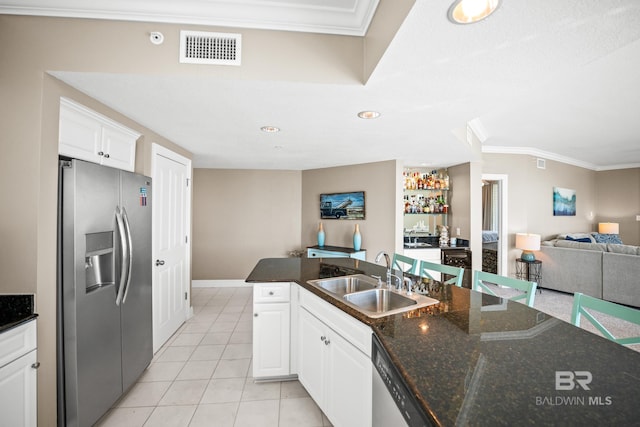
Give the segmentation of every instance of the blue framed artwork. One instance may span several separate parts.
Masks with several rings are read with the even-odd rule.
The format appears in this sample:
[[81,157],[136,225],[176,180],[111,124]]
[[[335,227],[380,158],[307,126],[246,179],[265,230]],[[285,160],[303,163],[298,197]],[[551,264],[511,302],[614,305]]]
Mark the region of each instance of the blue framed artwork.
[[576,216],[576,192],[575,190],[558,187],[553,187],[553,216]]
[[350,219],[361,220],[365,218],[365,191],[359,191],[357,192],[352,192],[325,194],[320,194],[320,219]]

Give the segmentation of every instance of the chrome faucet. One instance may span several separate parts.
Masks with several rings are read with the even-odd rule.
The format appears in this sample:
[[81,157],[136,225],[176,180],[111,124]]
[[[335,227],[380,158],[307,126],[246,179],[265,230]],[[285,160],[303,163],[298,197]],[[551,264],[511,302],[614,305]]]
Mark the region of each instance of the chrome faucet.
[[[395,278],[397,281],[396,290],[401,291],[402,289],[403,278],[399,276],[392,274],[390,276],[391,278]],[[390,279],[390,283],[389,281],[388,286],[390,288],[394,287],[393,286]]]
[[404,277],[403,280],[407,285],[407,291],[406,295],[409,296],[413,295],[412,294],[412,287],[413,283],[411,278],[407,277]]
[[386,277],[387,285],[391,287],[391,275],[392,277],[391,268],[391,261],[389,256],[385,251],[381,251],[376,255],[375,260],[375,262],[378,263],[384,255],[387,270]]
[[[407,235],[409,242],[407,243],[411,243],[411,234],[414,233],[414,234],[417,233],[415,229],[409,229]],[[412,243],[417,243],[417,239],[418,239],[417,235],[415,236],[414,237],[414,242]]]

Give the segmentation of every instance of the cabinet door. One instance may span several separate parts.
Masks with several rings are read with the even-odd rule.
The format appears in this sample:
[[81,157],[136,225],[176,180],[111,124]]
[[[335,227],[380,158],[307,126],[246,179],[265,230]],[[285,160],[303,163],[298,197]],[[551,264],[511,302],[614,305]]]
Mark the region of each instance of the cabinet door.
[[289,303],[267,303],[263,304],[254,304],[253,341],[253,376],[258,378],[265,377],[285,376],[290,374],[290,308]]
[[59,130],[59,153],[63,155],[96,163],[100,163],[103,158],[97,154],[101,151],[102,143],[102,127],[100,122],[61,103],[60,111]]
[[372,422],[372,365],[370,359],[335,332],[331,332],[327,349],[327,371],[330,375],[327,380],[326,403],[326,414],[332,423],[337,426],[371,426]]
[[102,129],[102,145],[103,157],[102,164],[112,167],[133,172],[135,168],[135,151],[137,136],[132,134],[128,131],[117,127],[104,125]]
[[298,372],[299,380],[303,385],[309,394],[322,409],[324,409],[323,386],[325,379],[326,366],[324,362],[325,356],[325,352],[326,326],[301,306],[299,312],[299,326],[298,347],[299,351],[298,364]]
[[18,426],[35,427],[37,424],[37,370],[32,366],[37,362],[36,350],[34,350],[0,369],[0,417],[1,421],[0,424],[8,426]]

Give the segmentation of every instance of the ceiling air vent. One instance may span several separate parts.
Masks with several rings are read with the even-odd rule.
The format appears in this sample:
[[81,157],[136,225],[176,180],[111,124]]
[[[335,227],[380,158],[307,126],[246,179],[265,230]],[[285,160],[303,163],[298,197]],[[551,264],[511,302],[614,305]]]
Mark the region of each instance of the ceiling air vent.
[[537,158],[537,168],[540,169],[546,169],[546,161],[545,159]]
[[180,63],[227,65],[241,65],[241,34],[188,31],[181,31],[180,42]]

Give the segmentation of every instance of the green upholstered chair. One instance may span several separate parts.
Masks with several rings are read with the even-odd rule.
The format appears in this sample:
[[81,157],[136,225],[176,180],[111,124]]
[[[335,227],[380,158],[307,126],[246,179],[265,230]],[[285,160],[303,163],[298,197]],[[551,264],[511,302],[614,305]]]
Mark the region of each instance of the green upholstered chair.
[[497,296],[487,285],[488,282],[497,285],[516,289],[521,291],[524,293],[508,298],[511,300],[517,301],[523,299],[529,307],[533,307],[537,285],[535,282],[526,281],[503,276],[478,270],[474,271],[473,289],[477,291],[484,292],[492,295]]
[[392,269],[398,270],[408,274],[417,275],[418,266],[419,264],[418,260],[411,258],[407,256],[395,253],[393,257],[392,265]]
[[640,310],[596,298],[580,293],[575,293],[572,312],[571,323],[579,327],[582,315],[593,324],[604,336],[610,340],[623,345],[640,344],[640,337],[617,338],[612,335],[610,331],[603,326],[587,309],[611,316],[636,324],[640,325]]
[[[439,281],[446,284],[453,284],[459,287],[462,286],[464,272],[463,268],[426,261],[421,261],[418,273],[421,277]],[[439,278],[433,277],[433,272],[438,272],[443,275],[445,274],[452,277],[445,280],[443,276]]]

